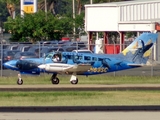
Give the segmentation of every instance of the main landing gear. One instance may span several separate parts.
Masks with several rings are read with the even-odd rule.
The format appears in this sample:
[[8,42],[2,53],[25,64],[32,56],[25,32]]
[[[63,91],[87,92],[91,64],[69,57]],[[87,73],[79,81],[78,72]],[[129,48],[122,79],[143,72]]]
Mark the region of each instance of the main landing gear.
[[55,72],[51,77],[52,84],[59,84],[59,78],[57,78],[57,74]]
[[78,82],[78,77],[77,79],[76,75],[72,75],[70,79],[71,84],[77,84]]
[[[51,76],[51,80],[52,84],[59,84],[59,78],[58,78],[56,73],[55,73]],[[72,75],[70,80],[71,84],[77,84],[78,82],[78,78],[74,75]]]

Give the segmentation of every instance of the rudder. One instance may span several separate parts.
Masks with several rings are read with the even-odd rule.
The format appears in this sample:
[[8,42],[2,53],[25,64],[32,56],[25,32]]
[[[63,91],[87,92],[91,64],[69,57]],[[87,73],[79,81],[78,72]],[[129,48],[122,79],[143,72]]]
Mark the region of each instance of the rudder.
[[133,41],[128,47],[123,50],[121,54],[126,58],[124,59],[134,63],[141,64],[146,64],[147,60],[148,60],[151,53],[151,49],[154,43],[156,43],[157,37],[158,39],[158,34],[156,33],[143,33]]

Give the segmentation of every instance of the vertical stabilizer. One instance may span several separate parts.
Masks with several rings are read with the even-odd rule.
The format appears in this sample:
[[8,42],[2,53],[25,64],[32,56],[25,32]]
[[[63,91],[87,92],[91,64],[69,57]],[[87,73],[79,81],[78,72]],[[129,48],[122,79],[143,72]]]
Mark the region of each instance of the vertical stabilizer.
[[148,60],[152,50],[151,49],[153,45],[154,44],[155,44],[158,37],[158,34],[156,33],[143,33],[138,37],[126,48],[121,52],[123,53],[119,53],[123,55],[122,56],[126,58],[124,59],[134,63],[141,64],[146,64],[147,60]]

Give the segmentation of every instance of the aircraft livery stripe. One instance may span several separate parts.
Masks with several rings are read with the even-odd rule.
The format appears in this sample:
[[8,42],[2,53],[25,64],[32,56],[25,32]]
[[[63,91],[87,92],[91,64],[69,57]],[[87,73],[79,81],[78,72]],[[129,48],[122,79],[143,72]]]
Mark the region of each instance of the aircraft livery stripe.
[[50,67],[66,67],[66,68],[70,66],[66,66],[54,65],[50,65]]

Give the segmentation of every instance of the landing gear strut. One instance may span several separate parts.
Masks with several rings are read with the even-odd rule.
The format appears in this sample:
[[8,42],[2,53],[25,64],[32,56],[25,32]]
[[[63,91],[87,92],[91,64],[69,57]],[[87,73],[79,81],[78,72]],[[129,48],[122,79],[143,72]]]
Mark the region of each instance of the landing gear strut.
[[72,75],[70,80],[71,84],[77,84],[78,82],[78,77],[77,79],[76,75]]
[[57,74],[55,72],[51,77],[52,84],[59,84],[59,78],[57,78]]
[[21,74],[18,74],[18,78],[17,83],[18,85],[22,85],[23,83],[23,81],[21,77]]

